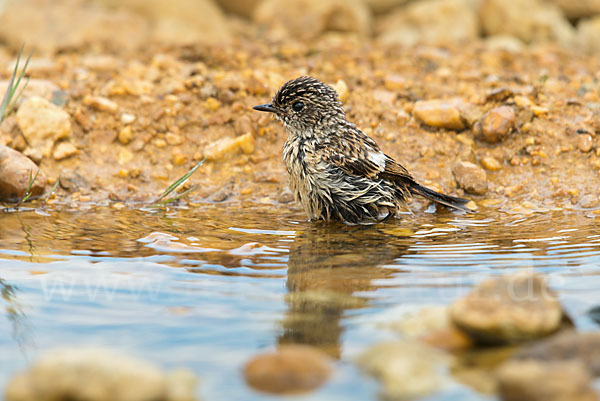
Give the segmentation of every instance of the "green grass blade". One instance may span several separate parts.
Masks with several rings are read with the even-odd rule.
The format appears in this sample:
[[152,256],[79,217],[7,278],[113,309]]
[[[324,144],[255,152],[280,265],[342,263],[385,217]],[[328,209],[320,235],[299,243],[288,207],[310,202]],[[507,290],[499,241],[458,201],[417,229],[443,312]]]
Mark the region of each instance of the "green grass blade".
[[204,162],[204,159],[203,159],[198,163],[189,171],[168,187],[163,193],[153,204],[163,203],[165,202],[161,202],[186,181]]
[[50,198],[56,190],[59,184],[59,179],[57,178],[55,182],[55,183],[51,189],[51,190],[48,195],[44,201],[44,203],[46,203],[48,202]]
[[198,184],[193,184],[190,188],[183,192],[171,198],[161,200],[161,201],[155,203],[155,205],[166,205],[166,204],[174,202],[186,196],[198,188]]
[[9,112],[13,109],[23,92],[29,81],[28,78],[25,84],[20,90],[17,96],[16,95],[29,64],[33,53],[30,54],[25,62],[25,64],[19,74],[19,67],[24,48],[24,44],[18,53],[16,63],[8,83],[7,89],[0,105],[0,123],[5,119]]
[[29,176],[29,181],[25,192],[23,198],[19,201],[15,207],[18,208],[18,207],[29,199],[31,195],[31,189],[34,183],[37,178],[40,171],[39,167],[36,172],[35,176],[32,177],[32,172],[30,169]]
[[8,85],[1,104],[0,105],[0,121],[3,121],[4,119],[14,91],[13,90],[14,81],[18,71],[18,67],[23,49],[23,45],[18,54],[14,69],[9,79]]

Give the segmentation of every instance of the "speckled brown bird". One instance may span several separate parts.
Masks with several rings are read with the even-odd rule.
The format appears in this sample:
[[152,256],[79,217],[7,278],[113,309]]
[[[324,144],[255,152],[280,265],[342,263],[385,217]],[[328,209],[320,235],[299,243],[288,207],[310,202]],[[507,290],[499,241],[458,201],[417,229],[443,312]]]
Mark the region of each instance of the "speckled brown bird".
[[257,111],[271,112],[282,122],[288,134],[283,150],[283,159],[289,175],[289,184],[297,202],[301,204],[311,220],[342,221],[349,224],[370,223],[382,221],[397,215],[398,210],[406,207],[406,202],[411,195],[417,194],[433,201],[455,209],[470,211],[466,204],[468,200],[439,193],[418,184],[406,169],[381,151],[376,142],[347,120],[337,93],[333,88],[312,77],[303,76],[287,82],[279,89],[270,103],[253,107]]

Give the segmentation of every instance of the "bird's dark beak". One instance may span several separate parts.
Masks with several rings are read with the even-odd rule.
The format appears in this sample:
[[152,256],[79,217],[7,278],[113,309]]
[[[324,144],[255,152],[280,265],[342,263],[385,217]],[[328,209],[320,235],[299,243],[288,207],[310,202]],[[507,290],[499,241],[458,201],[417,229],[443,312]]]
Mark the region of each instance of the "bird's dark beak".
[[253,107],[254,110],[266,112],[275,112],[278,110],[274,107],[273,107],[272,103],[267,103],[269,104],[265,104],[256,106]]

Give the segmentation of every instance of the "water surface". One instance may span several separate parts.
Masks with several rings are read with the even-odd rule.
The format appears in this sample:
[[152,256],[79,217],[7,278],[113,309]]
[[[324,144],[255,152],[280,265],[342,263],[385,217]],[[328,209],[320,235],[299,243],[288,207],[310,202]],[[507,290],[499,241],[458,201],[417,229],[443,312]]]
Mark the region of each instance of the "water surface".
[[[580,329],[596,328],[586,312],[600,303],[600,233],[596,213],[580,211],[557,211],[517,216],[485,210],[469,216],[444,211],[434,214],[419,212],[385,224],[366,226],[325,225],[306,222],[303,214],[286,206],[249,204],[237,205],[219,204],[161,210],[91,206],[72,210],[62,205],[0,214],[0,286],[3,312],[0,321],[0,387],[44,350],[63,345],[104,345],[153,361],[165,368],[185,367],[202,378],[198,393],[207,400],[274,399],[246,387],[240,370],[251,356],[285,342],[316,345],[336,360],[336,372],[327,385],[315,392],[294,399],[360,400],[377,399],[377,384],[354,367],[353,358],[370,344],[398,336],[382,328],[380,322],[401,317],[400,311],[413,311],[425,305],[447,304],[486,277],[529,267],[546,274]],[[458,383],[430,399],[490,399]]]

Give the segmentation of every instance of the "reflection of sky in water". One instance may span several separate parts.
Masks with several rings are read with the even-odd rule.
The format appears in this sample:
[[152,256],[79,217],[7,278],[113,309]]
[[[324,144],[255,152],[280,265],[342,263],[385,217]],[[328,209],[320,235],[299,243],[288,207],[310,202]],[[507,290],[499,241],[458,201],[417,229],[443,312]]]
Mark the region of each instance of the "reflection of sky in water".
[[[304,216],[255,206],[244,210],[223,208],[223,215],[186,210],[164,214],[101,208],[84,213],[48,212],[46,217],[30,212],[0,215],[0,278],[5,289],[2,311],[15,310],[0,317],[0,387],[41,351],[59,345],[107,345],[157,362],[165,368],[188,367],[202,378],[200,391],[206,399],[273,399],[246,389],[240,370],[248,358],[279,343],[302,342],[317,345],[339,360],[334,378],[320,391],[293,399],[373,399],[378,389],[372,380],[360,374],[351,363],[354,356],[372,342],[396,337],[378,326],[380,321],[396,317],[398,307],[411,312],[425,305],[449,303],[485,277],[526,268],[545,273],[581,329],[596,327],[585,313],[600,302],[600,237],[593,218],[578,215],[544,214],[525,217],[456,216],[452,214],[418,215],[403,222],[367,227],[329,226],[305,223]],[[486,399],[457,383],[431,399]],[[289,297],[289,293],[333,293],[339,296],[335,301]]]

